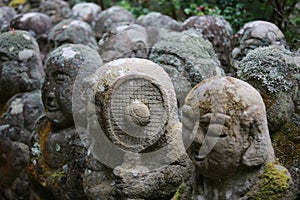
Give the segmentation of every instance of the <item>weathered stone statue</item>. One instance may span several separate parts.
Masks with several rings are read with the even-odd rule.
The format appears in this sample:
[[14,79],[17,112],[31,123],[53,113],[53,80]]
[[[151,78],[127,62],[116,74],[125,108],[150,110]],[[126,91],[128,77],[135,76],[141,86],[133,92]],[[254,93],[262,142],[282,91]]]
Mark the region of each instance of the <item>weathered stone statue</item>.
[[49,34],[48,38],[50,45],[51,43],[54,48],[56,48],[64,44],[82,44],[87,45],[97,50],[98,50],[98,46],[92,30],[90,25],[84,21],[72,19],[65,19],[60,22],[54,26]]
[[300,133],[300,96],[298,89],[300,82],[299,76],[300,70],[300,53],[291,52],[282,47],[275,45],[277,46],[261,47],[256,49],[248,53],[246,57],[241,61],[240,66],[237,72],[237,76],[241,79],[250,83],[253,87],[257,88],[262,96],[266,106],[268,125],[273,141],[276,156],[283,165],[287,167],[293,177],[295,182],[299,185],[300,181],[300,176],[298,170],[300,166],[300,145],[299,141]]
[[283,167],[276,163],[267,125],[267,121],[264,103],[259,93],[249,84],[241,80],[230,77],[215,77],[203,81],[192,89],[185,100],[185,104],[182,109],[183,113],[183,135],[194,140],[188,149],[188,153],[194,164],[194,173],[189,183],[181,185],[181,199],[241,199],[293,199],[291,193],[292,187],[292,182],[289,172]]
[[102,11],[96,18],[96,23],[93,29],[96,34],[96,39],[101,39],[104,33],[108,33],[113,28],[119,25],[128,25],[135,22],[135,19],[133,15],[128,11],[122,7],[120,6],[114,6]]
[[90,24],[92,28],[94,26],[96,22],[95,21],[98,14],[102,11],[101,7],[97,4],[96,3],[84,2],[83,2],[75,4],[72,8],[73,14],[73,16]]
[[170,17],[166,15],[164,15],[158,12],[151,12],[146,15],[143,15],[137,18],[136,23],[145,27],[153,27],[170,29],[176,31],[181,31],[181,24],[175,20]]
[[149,59],[163,67],[163,68],[168,74],[173,82],[177,98],[181,106],[182,105],[186,96],[190,89],[203,80],[210,77],[218,75],[224,75],[224,72],[220,66],[220,63],[216,55],[210,42],[202,38],[202,36],[193,31],[185,31],[187,32],[169,34],[169,36],[163,40],[157,43],[151,50],[150,54]]
[[61,0],[45,0],[41,2],[38,10],[39,12],[44,13],[49,16],[52,20],[53,24],[57,24],[58,23],[64,19],[68,19],[68,18],[72,17],[72,12],[69,3],[65,1]]
[[2,6],[1,8],[0,6],[0,32],[4,32],[9,30],[11,20],[15,17],[17,13],[16,12],[14,9],[14,8],[6,6]]
[[46,64],[46,79],[43,87],[42,96],[46,111],[46,115],[40,118],[36,124],[31,144],[31,161],[28,167],[28,170],[34,182],[31,198],[54,199],[85,199],[82,183],[82,176],[85,166],[85,161],[86,151],[75,128],[73,119],[72,108],[72,93],[81,93],[82,89],[74,85],[75,78],[84,79],[86,75],[91,75],[96,69],[102,65],[102,61],[98,53],[93,49],[87,46],[79,44],[67,44],[59,47],[49,54]]
[[212,44],[216,52],[221,63],[222,68],[224,69],[226,73],[231,74],[234,72],[230,65],[230,54],[232,49],[232,45],[233,31],[230,23],[223,18],[218,16],[193,16],[184,21],[183,25],[183,30],[194,29],[200,32],[204,39],[208,39]]
[[234,37],[237,41],[235,46],[231,53],[231,63],[233,67],[237,70],[239,66],[240,61],[246,56],[249,51],[261,46],[277,45],[287,47],[287,43],[286,42],[285,37],[279,28],[274,24],[270,22],[257,20],[258,21],[252,21],[245,24],[238,32]]
[[167,74],[162,68],[149,60],[133,58],[126,58],[112,61],[101,67],[88,81],[90,86],[86,93],[93,94],[90,99],[94,100],[87,108],[89,118],[88,122],[90,142],[89,150],[91,157],[88,162],[88,168],[85,172],[84,179],[85,191],[89,199],[170,199],[183,178],[190,175],[189,166],[189,161],[185,152],[181,136],[181,124],[178,119],[176,98],[172,83]]
[[25,31],[14,30],[16,31],[10,31],[0,34],[0,97],[0,188],[0,199],[28,199],[29,195],[30,182],[26,172],[26,166],[29,161],[29,146],[31,134],[35,122],[44,113],[44,108],[42,102],[40,89],[42,85],[44,75],[38,44],[32,35]]
[[30,13],[20,14],[18,15],[11,21],[10,26],[12,28],[21,30],[25,30],[31,33],[36,39],[39,45],[42,61],[45,62],[47,56],[50,48],[47,41],[48,41],[48,35],[51,30],[53,26],[53,24],[51,18],[47,15],[42,13],[36,12],[28,12]]
[[105,63],[120,58],[147,58],[149,53],[148,42],[148,37],[146,29],[144,27],[134,24],[129,25],[121,25],[114,28],[108,33],[105,34],[99,42],[100,50],[100,54],[104,62]]

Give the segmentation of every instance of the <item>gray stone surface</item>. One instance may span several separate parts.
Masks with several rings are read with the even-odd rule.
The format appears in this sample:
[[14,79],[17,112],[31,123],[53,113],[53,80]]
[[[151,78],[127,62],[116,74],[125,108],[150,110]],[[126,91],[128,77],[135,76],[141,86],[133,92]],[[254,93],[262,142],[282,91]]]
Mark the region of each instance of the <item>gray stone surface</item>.
[[230,65],[230,54],[232,49],[232,45],[233,31],[230,23],[223,18],[218,16],[192,16],[184,21],[182,25],[183,26],[183,30],[194,29],[201,33],[204,39],[208,39],[212,44],[216,52],[221,63],[222,68],[224,69],[227,74],[232,74],[233,70]]
[[181,199],[190,199],[191,197],[195,199],[260,199],[268,198],[281,199],[292,199],[293,182],[287,169],[275,163],[274,152],[268,130],[265,106],[262,98],[258,92],[249,84],[241,80],[230,77],[213,77],[202,82],[193,88],[187,96],[183,109],[183,133],[184,137],[193,137],[193,142],[187,151],[194,164],[194,173],[190,180],[192,189],[186,188],[188,194],[184,194]]
[[[166,72],[160,67],[149,60],[133,58],[126,58],[112,61],[101,67],[89,80],[90,89],[95,96],[95,102],[87,106],[87,110],[92,113],[90,109],[94,110],[94,115],[89,114],[90,118],[88,124],[91,141],[90,151],[92,156],[88,163],[88,168],[85,173],[85,192],[92,200],[100,196],[104,199],[166,199],[170,198],[184,177],[189,175],[189,161],[184,149],[181,137],[181,124],[178,119],[176,96],[171,81]],[[103,168],[103,164],[110,166]]]
[[47,15],[42,13],[36,12],[28,12],[30,13],[20,14],[14,17],[10,24],[10,27],[19,30],[25,30],[31,33],[36,39],[39,45],[42,61],[44,62],[49,52],[48,37],[48,35],[51,30],[53,26],[53,24],[51,18]]
[[164,15],[158,12],[151,12],[146,15],[141,15],[141,16],[137,18],[136,23],[145,27],[153,27],[169,29],[176,31],[181,31],[181,24],[175,20],[170,17],[166,15]]
[[147,30],[143,27],[135,24],[129,25],[121,25],[114,28],[108,33],[104,34],[102,38],[99,42],[100,54],[104,62],[105,63],[120,58],[147,58],[149,53],[148,40]]
[[258,20],[256,21],[252,21],[245,24],[243,26],[234,37],[235,37],[236,43],[234,48],[231,53],[231,63],[233,67],[237,70],[239,67],[240,61],[246,56],[249,51],[261,46],[277,45],[287,47],[287,43],[286,42],[285,37],[279,28],[274,24],[270,22]]
[[163,67],[163,68],[168,74],[173,82],[176,93],[177,98],[179,101],[180,105],[182,105],[186,95],[191,88],[203,80],[210,77],[218,75],[224,75],[224,70],[220,67],[220,63],[210,42],[202,38],[202,36],[193,31],[185,31],[187,32],[169,34],[165,39],[159,42],[152,47],[149,59]]
[[40,7],[39,5],[38,11],[47,15],[52,19],[53,24],[57,24],[58,23],[64,19],[68,19],[68,18],[72,17],[72,12],[69,4],[68,3],[68,2],[61,0],[45,0],[40,3]]
[[97,50],[98,50],[98,46],[91,27],[89,24],[85,22],[80,20],[70,19],[65,19],[60,22],[54,26],[49,34],[48,38],[49,42],[52,46],[54,49],[64,44],[80,44],[87,45]]
[[127,25],[135,22],[135,19],[133,15],[128,11],[122,7],[120,6],[114,6],[102,11],[96,18],[96,23],[93,28],[94,32],[95,30],[96,38],[99,39],[102,37],[104,33],[108,33],[113,28],[119,25]]
[[9,28],[10,22],[15,16],[17,14],[15,10],[11,7],[6,6],[2,6],[1,8],[0,6],[0,31],[3,32],[8,30]]
[[0,199],[29,199],[29,194],[30,182],[26,170],[26,166],[29,161],[29,146],[31,134],[35,122],[44,113],[44,108],[42,102],[40,89],[42,85],[44,74],[37,42],[28,32],[15,30],[0,34],[0,64],[0,93],[1,97],[0,104],[0,190]]
[[96,3],[84,2],[83,2],[75,4],[72,8],[73,16],[88,23],[93,27],[95,24],[95,20],[98,14],[102,11],[101,7],[97,4]]
[[[67,44],[59,47],[50,53],[46,63],[46,77],[42,93],[44,103],[47,114],[36,123],[30,148],[31,150],[31,159],[28,170],[35,183],[31,193],[36,198],[42,198],[43,195],[48,194],[48,199],[85,199],[82,183],[82,174],[85,168],[86,151],[74,125],[72,109],[72,101],[73,93],[81,93],[82,89],[74,85],[76,78],[82,79],[91,74],[102,65],[102,60],[98,53],[93,49],[87,46],[79,44]],[[81,73],[81,68],[84,68],[85,73]]]

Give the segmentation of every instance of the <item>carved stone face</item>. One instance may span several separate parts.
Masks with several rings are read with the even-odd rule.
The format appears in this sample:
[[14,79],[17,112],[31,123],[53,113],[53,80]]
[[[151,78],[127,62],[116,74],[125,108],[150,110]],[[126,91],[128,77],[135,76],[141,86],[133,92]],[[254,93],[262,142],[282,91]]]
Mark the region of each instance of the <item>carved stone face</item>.
[[212,44],[225,71],[226,72],[227,72],[231,71],[229,66],[230,62],[229,60],[232,44],[233,31],[229,22],[224,19],[224,18],[216,16],[195,16],[188,18],[183,24],[183,29],[186,30],[190,29],[194,29],[200,32],[203,36],[203,38],[208,39]]
[[268,156],[272,159],[273,155],[270,140],[268,133],[265,110],[263,102],[258,92],[248,84],[240,80],[229,77],[218,77],[206,80],[198,85],[188,94],[183,110],[183,134],[194,134],[193,142],[187,151],[190,157],[203,176],[211,178],[220,178],[232,176],[239,170],[242,165],[248,166],[259,165],[266,161]]
[[39,12],[47,14],[52,20],[53,24],[57,24],[58,23],[64,19],[70,18],[72,16],[72,12],[68,3],[62,0],[54,0],[48,1],[49,0],[41,2],[39,9]]
[[82,44],[87,45],[95,49],[97,49],[97,43],[92,30],[89,24],[80,20],[68,19],[66,19],[55,25],[49,34],[48,38],[50,43],[52,47],[56,48],[64,44]]
[[40,57],[38,46],[35,39],[26,31],[10,31],[1,34],[0,37],[0,88],[1,102],[5,102],[7,100],[12,96],[20,92],[27,92],[35,90],[40,88],[42,83],[44,74]]
[[[52,121],[55,126],[62,127],[66,127],[73,123],[72,108],[72,97],[73,85],[77,75],[78,70],[83,66],[93,63],[95,61],[100,66],[102,65],[102,61],[97,52],[91,48],[87,46],[78,44],[66,44],[56,49],[50,53],[49,57],[46,62],[46,79],[43,88],[43,99],[45,106],[48,118]],[[93,69],[96,70],[95,66]]]
[[115,27],[111,32],[105,35],[99,43],[101,43],[100,48],[100,54],[104,61],[104,63],[120,58],[147,58],[148,54],[147,33],[145,28],[138,25],[133,24],[120,26]]
[[113,6],[101,12],[96,18],[96,23],[94,27],[93,28],[96,34],[96,38],[99,39],[103,36],[103,34],[108,32],[118,25],[127,25],[135,22],[135,19],[133,15],[128,11],[122,7],[118,6]]
[[95,23],[95,19],[97,15],[101,12],[101,7],[95,3],[83,2],[75,4],[72,8],[73,14],[73,15],[79,19],[80,19],[92,25]]
[[149,56],[149,59],[163,67],[170,77],[174,85],[177,97],[181,106],[183,102],[186,95],[190,90],[190,89],[203,80],[210,77],[218,75],[223,75],[224,73],[216,56],[212,46],[209,41],[205,40],[198,34],[194,31],[188,31],[180,33],[170,33],[169,36],[154,45]]
[[231,63],[234,68],[238,69],[239,62],[246,56],[249,51],[259,47],[274,45],[282,46],[287,48],[287,45],[284,34],[281,31],[276,25],[270,22],[257,20],[257,21],[248,22],[241,28],[235,36],[235,38],[237,41],[235,48],[231,51]]

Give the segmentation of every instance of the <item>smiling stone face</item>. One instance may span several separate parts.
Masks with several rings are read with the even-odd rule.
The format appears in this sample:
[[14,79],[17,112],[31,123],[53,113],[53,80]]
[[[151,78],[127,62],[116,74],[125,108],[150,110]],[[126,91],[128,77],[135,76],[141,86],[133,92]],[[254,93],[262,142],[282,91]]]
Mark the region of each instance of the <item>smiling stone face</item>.
[[188,94],[183,107],[183,134],[192,136],[193,142],[189,148],[188,153],[194,164],[203,176],[213,178],[218,178],[227,177],[235,174],[241,165],[251,166],[256,165],[273,157],[273,151],[268,133],[265,109],[262,99],[257,91],[247,83],[230,77],[215,77],[202,82],[198,85]]
[[94,67],[90,67],[95,70],[97,66],[102,66],[102,61],[100,57],[96,51],[89,47],[84,45],[76,44],[68,44],[60,47],[53,51],[46,62],[46,78],[43,89],[43,100],[46,108],[47,116],[56,126],[61,127],[65,127],[73,123],[72,108],[72,94],[74,82],[76,78],[78,70],[83,66],[90,65]]

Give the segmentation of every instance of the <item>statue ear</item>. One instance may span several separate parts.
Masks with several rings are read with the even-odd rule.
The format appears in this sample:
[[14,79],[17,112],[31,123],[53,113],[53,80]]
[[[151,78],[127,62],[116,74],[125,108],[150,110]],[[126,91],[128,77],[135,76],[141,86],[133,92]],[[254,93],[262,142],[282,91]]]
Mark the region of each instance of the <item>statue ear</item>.
[[268,130],[266,117],[261,115],[259,112],[251,112],[251,122],[248,127],[249,127],[249,137],[250,145],[245,152],[242,157],[242,163],[247,166],[249,167],[261,165],[267,161],[270,151],[272,151],[272,147],[271,144]]

